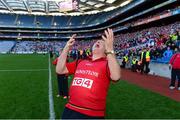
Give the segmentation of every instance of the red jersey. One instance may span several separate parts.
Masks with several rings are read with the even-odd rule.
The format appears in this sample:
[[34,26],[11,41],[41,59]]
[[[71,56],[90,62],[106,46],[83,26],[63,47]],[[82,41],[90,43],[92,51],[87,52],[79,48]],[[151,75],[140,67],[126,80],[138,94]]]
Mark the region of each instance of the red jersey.
[[74,74],[74,76],[73,80],[71,84],[70,91],[69,93],[70,97],[69,101],[66,105],[68,108],[87,115],[92,116],[105,116],[106,100],[106,98],[110,82],[110,74],[108,66],[107,61],[105,58],[101,58],[99,59],[94,61],[90,60],[82,60],[77,63],[76,61],[71,63],[69,63],[66,65],[69,72],[69,74]]
[[180,69],[180,53],[175,53],[177,54],[174,54],[170,60],[170,64],[172,65],[172,68],[176,69]]

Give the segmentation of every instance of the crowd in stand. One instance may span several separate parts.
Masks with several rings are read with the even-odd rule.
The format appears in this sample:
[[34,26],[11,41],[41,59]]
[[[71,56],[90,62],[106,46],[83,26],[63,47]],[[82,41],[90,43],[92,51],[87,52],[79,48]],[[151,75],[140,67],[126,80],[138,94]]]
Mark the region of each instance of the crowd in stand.
[[154,46],[154,45],[156,41],[158,46],[159,46],[166,43],[170,38],[170,35],[177,34],[178,34],[177,32],[180,26],[179,22],[177,22],[169,25],[158,27],[153,27],[148,29],[140,30],[142,31],[137,31],[133,33],[120,34],[116,36],[115,47],[118,49],[126,49],[134,46],[138,46],[145,43],[149,42],[150,45]]
[[66,44],[65,43],[64,41],[59,42],[61,41],[43,41],[45,42],[39,41],[17,41],[15,45],[11,51],[13,53],[30,52],[34,53],[41,52],[56,51],[57,51],[62,48],[64,48],[62,47]]
[[[132,34],[130,33],[119,35],[116,39],[116,43],[115,45],[116,49],[120,48],[117,52],[118,56],[123,59],[121,67],[132,68],[133,64],[134,65],[138,66],[136,68],[139,66],[141,66],[142,62],[143,53],[147,53],[147,51],[149,55],[143,55],[146,60],[147,56],[151,59],[151,61],[157,62],[168,63],[173,54],[179,51],[180,49],[180,22],[178,22],[164,26],[158,27],[154,27],[133,33]],[[145,61],[145,63],[148,63],[146,72],[151,70],[148,70],[149,61]],[[141,67],[141,69],[136,71],[142,72],[144,69],[144,67]]]
[[[134,32],[124,34],[120,34],[115,36],[115,41],[114,45],[116,53],[118,57],[118,58],[122,58],[125,56],[129,56],[127,57],[134,56],[140,56],[141,53],[144,47],[149,48],[150,53],[151,57],[151,60],[159,60],[163,57],[162,61],[166,61],[168,62],[171,56],[176,52],[179,47],[180,43],[179,32],[180,26],[180,22],[175,22],[175,23],[158,27],[153,27]],[[15,53],[22,52],[34,52],[32,53],[41,52],[45,52],[52,51],[55,53],[64,47],[64,46],[66,42],[64,41],[17,41],[11,52]],[[76,41],[76,42],[72,49],[70,53],[70,55],[74,57],[74,58],[78,56],[85,56],[89,55],[91,50],[90,49],[93,44],[96,40],[82,40],[80,41]],[[129,63],[131,60],[130,58]],[[167,12],[169,11],[164,11]]]
[[[133,56],[139,56],[143,47],[149,47],[151,52],[151,58],[156,60],[156,59],[164,57],[170,57],[176,51],[179,46],[180,42],[179,41],[179,35],[180,22],[175,23],[159,27],[154,27],[131,33],[122,34],[116,35],[115,40],[114,46],[118,57],[121,58],[128,53],[128,57],[129,56],[133,54]],[[50,51],[50,50],[55,52],[58,51],[63,48],[66,42],[64,41],[17,41],[16,45],[15,46],[12,50],[11,52],[46,52]],[[91,47],[95,41],[95,40],[84,40],[79,41],[76,41],[76,42],[71,51],[73,56],[79,52],[83,55],[83,51],[90,50]]]
[[[116,35],[115,45],[115,49],[116,49],[119,56],[122,56],[128,53],[132,53],[136,55],[141,51],[144,46],[147,47],[151,47],[152,53],[154,58],[158,58],[163,56],[164,51],[169,47],[171,50],[176,51],[180,43],[179,40],[179,34],[180,22],[177,22],[169,25],[158,27],[154,27],[147,29],[141,30],[143,31],[139,31],[132,33],[121,34],[117,36]],[[154,51],[156,52],[153,52]]]
[[[130,68],[134,71],[136,72],[147,73],[151,70],[149,70],[149,65],[150,61],[168,63],[173,54],[177,52],[180,48],[180,22],[176,22],[171,24],[158,27],[153,27],[134,32],[116,35],[115,37],[114,46],[116,54],[118,58],[123,60],[121,64],[122,69],[123,68]],[[57,56],[59,55],[59,51],[62,50],[66,43],[66,41],[17,41],[15,45],[11,51],[9,52],[16,53],[28,53],[48,52],[53,53]],[[91,55],[91,47],[96,40],[83,40],[79,41],[77,40],[72,48],[69,53],[69,56],[75,59],[79,59],[80,58],[82,59],[87,57]]]

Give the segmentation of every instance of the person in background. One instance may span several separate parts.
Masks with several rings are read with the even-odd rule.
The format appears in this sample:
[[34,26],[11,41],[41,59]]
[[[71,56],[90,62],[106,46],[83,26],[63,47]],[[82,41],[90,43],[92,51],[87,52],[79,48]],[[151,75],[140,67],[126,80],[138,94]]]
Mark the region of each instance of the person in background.
[[50,58],[53,58],[53,52],[51,48],[49,52],[50,54]]
[[167,49],[163,54],[164,58],[168,58],[172,57],[173,53],[173,51],[169,48],[171,47],[167,47]]
[[176,43],[175,41],[176,46],[180,46],[180,29],[175,33],[178,35],[177,39]]
[[[56,73],[57,75],[58,88],[58,92],[57,97],[63,96],[62,97],[65,99],[69,98],[68,97],[68,76],[65,74],[60,74]],[[58,56],[53,62],[53,65],[57,65],[58,60]]]
[[177,78],[178,80],[178,85],[177,85],[179,92],[180,90],[180,50],[179,47],[177,53],[174,54],[170,60],[169,64],[171,69],[171,81],[169,87],[171,89],[175,89],[175,83]]
[[82,59],[86,59],[87,57],[86,50],[84,48],[82,55]]
[[126,65],[128,61],[128,54],[126,54],[123,58],[121,66],[121,68],[126,68]]
[[[56,59],[59,55],[59,52],[57,51],[55,51],[54,56]],[[60,51],[62,51],[61,49]]]
[[126,68],[131,69],[133,56],[132,53],[132,51],[129,51],[128,60],[126,63]]
[[131,70],[134,72],[136,72],[137,68],[137,65],[138,61],[136,57],[133,57],[131,65]]
[[179,33],[175,32],[171,34],[170,37],[171,41],[175,42],[178,38],[178,34]]
[[91,50],[88,48],[86,51],[86,56],[91,56]]
[[136,61],[136,66],[137,64],[136,68],[137,66],[136,71],[137,73],[141,73],[142,68],[141,65],[141,61]]
[[[141,62],[141,68],[142,66],[141,70],[142,75],[143,73],[148,74],[150,70],[149,68],[150,58],[150,51],[148,47],[144,48],[143,47],[143,52],[142,50],[140,58]],[[144,72],[144,68],[145,66],[145,70]]]

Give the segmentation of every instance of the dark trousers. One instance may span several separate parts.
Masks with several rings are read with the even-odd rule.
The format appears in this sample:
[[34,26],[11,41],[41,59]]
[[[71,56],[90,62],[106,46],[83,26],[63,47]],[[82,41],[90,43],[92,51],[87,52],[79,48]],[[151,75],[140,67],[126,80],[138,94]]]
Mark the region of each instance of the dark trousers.
[[63,112],[61,120],[62,119],[104,119],[104,117],[100,117],[88,116],[84,114],[82,114],[80,113],[65,107],[64,111]]
[[62,96],[68,96],[68,77],[65,75],[61,75],[57,74],[58,88],[58,94]]
[[[143,61],[141,65],[142,69],[141,67],[141,73],[143,73],[143,72],[147,74],[150,72],[149,66],[149,62],[147,62]],[[144,68],[145,66],[145,70],[144,72]]]
[[50,52],[50,58],[54,57],[53,56],[53,54],[51,50]]
[[133,64],[131,68],[132,71],[135,72],[136,72],[137,68],[137,65],[135,64]]
[[122,61],[122,65],[119,67],[124,68],[125,68],[126,64],[126,62],[124,61]]
[[170,86],[175,86],[176,77],[178,80],[178,87],[180,87],[180,69],[173,69],[172,67],[171,74],[171,81]]

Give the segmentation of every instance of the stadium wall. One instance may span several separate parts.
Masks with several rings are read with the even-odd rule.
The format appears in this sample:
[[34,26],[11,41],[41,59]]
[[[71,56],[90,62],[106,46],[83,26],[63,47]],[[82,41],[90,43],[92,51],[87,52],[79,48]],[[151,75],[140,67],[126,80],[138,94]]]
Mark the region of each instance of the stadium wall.
[[160,76],[168,78],[171,78],[171,70],[169,69],[169,65],[168,64],[158,63],[150,63],[149,67],[150,65],[150,71],[151,69],[150,74],[151,74]]
[[[170,78],[171,78],[171,70],[169,69],[169,65],[167,64],[161,63],[157,63],[151,62],[149,66],[150,67],[150,71],[149,74],[163,77]],[[119,59],[119,64],[123,63],[122,62],[122,59]]]

